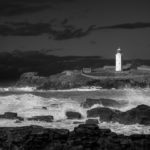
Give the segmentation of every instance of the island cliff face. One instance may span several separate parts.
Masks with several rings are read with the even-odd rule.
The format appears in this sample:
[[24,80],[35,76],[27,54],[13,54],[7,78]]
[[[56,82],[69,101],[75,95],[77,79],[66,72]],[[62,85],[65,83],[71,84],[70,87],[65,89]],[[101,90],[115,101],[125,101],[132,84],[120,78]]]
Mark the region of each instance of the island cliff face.
[[65,129],[49,129],[38,126],[14,127],[1,127],[0,130],[0,149],[3,150],[111,150],[109,149],[118,150],[149,150],[150,146],[150,135],[139,135],[135,134],[130,136],[118,135],[117,134],[112,132],[108,129],[100,129],[97,125],[91,124],[81,124],[72,131],[71,132]]
[[36,74],[38,73],[24,73],[20,78],[16,85],[17,86],[35,86],[39,89],[49,90],[50,89],[64,89],[77,88],[82,86],[86,86],[89,81],[93,81],[92,80],[81,75],[80,71],[72,71],[70,72],[63,72],[58,74],[52,75],[48,77],[41,77]]
[[16,84],[16,86],[33,86],[37,87],[37,89],[49,90],[50,89],[64,89],[79,88],[85,86],[98,86],[106,89],[115,88],[135,87],[142,87],[140,88],[148,87],[150,84],[150,73],[145,75],[143,73],[142,75],[132,74],[128,75],[124,74],[118,74],[114,76],[109,76],[106,74],[102,76],[96,77],[83,75],[80,70],[76,70],[72,71],[65,71],[61,73],[49,76],[50,77],[44,77],[38,76],[38,74],[33,72],[25,73],[22,75]]

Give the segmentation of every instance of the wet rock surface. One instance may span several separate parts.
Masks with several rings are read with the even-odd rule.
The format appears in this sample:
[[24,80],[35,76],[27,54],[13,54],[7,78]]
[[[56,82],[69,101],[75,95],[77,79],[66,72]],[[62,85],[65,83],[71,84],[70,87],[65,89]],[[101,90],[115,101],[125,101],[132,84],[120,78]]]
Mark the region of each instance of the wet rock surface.
[[99,124],[99,123],[98,119],[87,119],[85,123],[88,124]]
[[90,110],[87,111],[87,115],[89,118],[92,117],[100,117],[100,121],[109,122],[118,122],[124,124],[135,124],[137,123],[145,125],[150,125],[150,107],[146,105],[141,105],[137,106],[138,107],[132,109],[125,112],[122,112],[118,110],[108,108],[100,107],[94,108]]
[[137,106],[138,107],[132,109],[125,112],[122,112],[119,117],[120,122],[124,124],[133,124],[137,123],[146,125],[150,125],[150,106],[144,105],[141,105]]
[[52,118],[54,117],[49,115],[47,116],[34,116],[30,118],[27,119],[30,121],[41,121],[48,122],[52,122],[54,118]]
[[123,106],[123,105],[115,100],[111,99],[91,99],[89,98],[85,100],[81,105],[81,106],[85,108],[89,108],[96,104],[100,104],[104,106],[105,107],[119,107]]
[[37,126],[15,127],[5,128],[7,127],[0,128],[0,149],[3,150],[107,150],[111,149],[116,150],[149,150],[150,146],[150,135],[130,135],[132,136],[116,135],[118,134],[112,132],[108,129],[99,129],[98,125],[90,124],[82,124],[75,128],[74,131],[70,132],[68,130],[64,129],[49,129]]
[[67,111],[66,113],[67,119],[81,119],[82,117],[80,113],[79,112]]
[[17,113],[11,112],[5,112],[5,113],[0,115],[0,119],[14,119],[15,120],[16,119],[21,121],[25,120],[23,118],[18,116]]
[[111,109],[110,108],[98,107],[97,108],[93,108],[93,109],[87,111],[87,117],[100,117],[100,121],[105,122],[115,121],[115,118],[119,116],[121,113],[120,111]]

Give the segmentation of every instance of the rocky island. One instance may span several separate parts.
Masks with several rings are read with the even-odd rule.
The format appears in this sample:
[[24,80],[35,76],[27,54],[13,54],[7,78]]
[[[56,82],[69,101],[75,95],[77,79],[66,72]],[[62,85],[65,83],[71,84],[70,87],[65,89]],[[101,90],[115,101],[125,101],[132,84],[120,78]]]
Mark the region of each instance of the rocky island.
[[30,72],[22,74],[19,80],[17,81],[16,86],[22,87],[26,86],[30,86],[35,87],[38,89],[48,90],[53,89],[65,89],[78,88],[86,86],[98,86],[107,89],[115,88],[138,87],[144,88],[149,86],[150,84],[150,72],[148,71],[142,72],[144,71],[134,70],[134,69],[129,71],[121,72],[117,73],[111,70],[106,70],[102,69],[98,72],[88,73],[84,73],[80,70],[63,71],[63,72],[56,74],[48,76],[49,77],[40,76],[35,72]]

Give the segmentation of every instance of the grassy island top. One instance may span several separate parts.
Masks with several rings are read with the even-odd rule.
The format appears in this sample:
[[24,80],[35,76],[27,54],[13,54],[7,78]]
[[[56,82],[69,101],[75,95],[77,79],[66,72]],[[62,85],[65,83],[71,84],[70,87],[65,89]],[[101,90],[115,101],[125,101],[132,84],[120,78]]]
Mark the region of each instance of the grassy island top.
[[141,78],[150,77],[150,71],[146,70],[130,69],[132,70],[117,72],[115,70],[107,69],[99,69],[98,71],[94,71],[89,73],[86,73],[82,72],[81,74],[84,76],[95,79],[111,78],[114,79],[112,78],[119,79],[126,79],[137,78]]

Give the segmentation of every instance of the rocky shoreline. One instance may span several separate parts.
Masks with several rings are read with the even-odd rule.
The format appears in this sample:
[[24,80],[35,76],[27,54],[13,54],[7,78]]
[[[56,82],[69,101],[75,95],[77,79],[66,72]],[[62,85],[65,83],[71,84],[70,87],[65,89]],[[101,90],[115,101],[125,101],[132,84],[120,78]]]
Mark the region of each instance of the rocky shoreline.
[[[143,105],[139,105],[136,107],[126,111],[121,111],[117,109],[113,108],[105,107],[97,106],[99,107],[89,108],[87,111],[87,117],[85,123],[88,122],[97,122],[93,124],[98,124],[98,122],[117,123],[118,123],[126,125],[132,125],[136,124],[145,125],[150,125],[150,106],[149,106],[142,104]],[[5,119],[14,120],[17,122],[15,123],[20,123],[24,121],[24,120],[33,121],[52,122],[54,122],[54,116],[50,115],[33,116],[28,118],[24,118],[20,116],[17,115],[19,114],[12,112],[5,112],[5,113],[0,115],[0,119]],[[79,121],[84,118],[83,117],[81,113],[77,111],[73,111],[69,110],[65,112],[66,119],[78,119]],[[88,100],[81,104],[83,107],[87,107],[89,103],[90,106],[92,104],[87,102],[89,102],[89,100]],[[108,98],[107,106],[108,105],[110,105],[109,100]],[[93,104],[97,104],[98,100],[93,103]],[[111,99],[110,102],[114,102]],[[113,105],[115,103],[112,103],[112,104]],[[94,118],[96,119],[93,119]]]
[[74,129],[73,131],[69,131],[65,129],[51,129],[45,128],[38,126],[13,127],[1,127],[0,130],[0,149],[3,150],[111,150],[109,149],[118,150],[149,150],[150,146],[150,135],[141,135],[135,134],[130,136],[118,135],[117,134],[112,132],[108,129],[100,129],[97,125],[91,124],[82,124],[75,128]]
[[133,78],[128,78],[127,75],[122,75],[116,74],[117,78],[112,77],[108,77],[108,79],[106,74],[105,79],[94,79],[86,77],[82,75],[81,71],[77,70],[72,70],[74,71],[64,71],[64,72],[49,76],[50,77],[44,77],[40,76],[35,72],[29,72],[22,74],[20,78],[17,82],[16,85],[17,87],[21,87],[28,86],[35,87],[40,90],[56,90],[61,89],[59,90],[66,89],[79,88],[85,86],[97,86],[106,89],[116,88],[116,89],[120,88],[124,88],[129,87],[129,88],[133,87],[144,88],[149,86],[150,84],[150,74],[148,75],[136,75],[137,74],[136,72],[134,76],[130,73],[132,77]]

